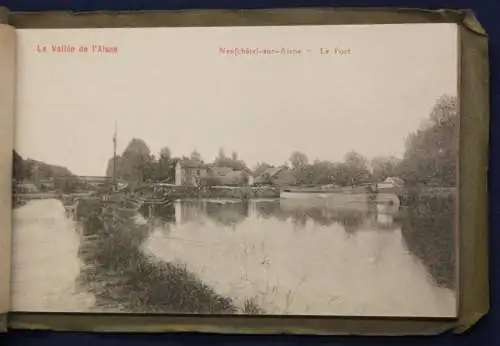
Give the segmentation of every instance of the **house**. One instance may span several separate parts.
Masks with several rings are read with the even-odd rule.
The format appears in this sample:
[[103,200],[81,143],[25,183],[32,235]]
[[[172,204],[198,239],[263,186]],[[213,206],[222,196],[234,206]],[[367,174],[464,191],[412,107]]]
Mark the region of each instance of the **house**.
[[224,175],[218,177],[219,184],[225,186],[245,186],[250,185],[249,183],[250,175],[245,172],[246,171],[238,170],[239,171],[234,170],[236,171],[231,171],[228,173]]
[[22,193],[34,193],[39,192],[39,190],[36,186],[36,185],[30,182],[24,181],[17,184],[16,187],[17,192]]
[[213,163],[210,167],[210,171],[213,177],[222,177],[234,171],[232,167],[226,166],[218,166],[214,164]]
[[204,180],[211,179],[219,185],[249,185],[254,182],[251,172],[248,168],[244,167],[210,164],[206,164],[198,161],[188,160],[180,160],[176,163],[175,170],[175,185],[194,186],[200,186]]
[[201,179],[208,176],[209,166],[201,162],[193,160],[180,160],[176,162],[175,171],[175,185],[194,186],[199,186]]
[[291,185],[295,184],[296,180],[291,169],[286,166],[282,166],[278,167],[272,167],[267,169],[258,176],[254,180],[253,184],[264,185],[279,185],[277,186]]
[[54,190],[55,188],[55,182],[53,178],[47,178],[49,179],[40,180],[40,188],[43,190]]
[[252,171],[243,164],[223,165],[218,165],[214,164],[210,166],[210,171],[213,177],[219,179],[220,185],[241,186],[247,186],[253,184],[253,176]]
[[250,174],[249,172],[247,176],[248,178],[247,184],[250,185],[248,186],[254,185],[255,181],[255,177],[250,171]]
[[404,186],[404,181],[401,179],[397,177],[388,177],[381,183],[377,184],[377,187],[380,188],[385,188],[400,187]]

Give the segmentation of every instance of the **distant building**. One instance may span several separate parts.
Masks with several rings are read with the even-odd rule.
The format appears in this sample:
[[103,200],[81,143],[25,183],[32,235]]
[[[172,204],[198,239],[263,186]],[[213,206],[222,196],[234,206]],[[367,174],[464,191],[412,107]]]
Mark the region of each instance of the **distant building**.
[[296,181],[292,171],[289,167],[285,166],[281,166],[279,167],[272,167],[267,169],[263,172],[257,177],[255,178],[253,183],[259,185],[266,185],[264,184],[281,186],[288,185],[293,185]]
[[218,166],[213,164],[211,165],[210,166],[210,173],[215,177],[222,177],[234,171],[232,167],[226,166]]
[[243,165],[231,165],[233,166],[211,164],[209,169],[211,176],[217,178],[221,185],[238,186],[247,186],[253,184],[254,177],[250,169]]
[[55,188],[55,182],[53,178],[47,178],[49,179],[40,180],[40,188],[44,190],[54,190]]
[[253,177],[250,170],[245,167],[234,167],[212,164],[206,164],[202,162],[190,160],[180,160],[176,163],[175,170],[175,185],[192,186],[200,186],[204,180],[211,179],[219,185],[249,185],[253,183]]
[[192,160],[180,160],[176,162],[175,171],[175,185],[192,186],[199,186],[202,178],[207,177],[209,167],[204,163]]
[[236,171],[231,171],[228,173],[224,175],[218,177],[219,184],[225,186],[245,186],[250,185],[251,177],[251,175],[244,171],[238,171],[234,170]]
[[404,186],[404,181],[401,179],[397,177],[388,177],[381,183],[377,184],[377,187],[380,188],[385,188],[400,187]]
[[39,190],[36,186],[36,185],[30,182],[28,182],[24,181],[17,184],[16,187],[17,192],[22,193],[34,193],[39,192]]
[[250,185],[254,185],[255,181],[255,177],[251,172],[249,173],[248,174],[248,179],[247,183],[250,187]]

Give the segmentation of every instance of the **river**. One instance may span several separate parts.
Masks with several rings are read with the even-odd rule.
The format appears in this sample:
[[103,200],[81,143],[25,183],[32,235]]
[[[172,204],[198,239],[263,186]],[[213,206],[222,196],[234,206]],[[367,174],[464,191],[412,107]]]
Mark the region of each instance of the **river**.
[[30,202],[14,211],[13,253],[12,288],[12,311],[84,312],[89,311],[94,303],[94,296],[77,289],[75,279],[78,275],[82,263],[77,256],[79,245],[79,236],[76,230],[76,223],[66,217],[62,204],[56,200],[43,200]]
[[[452,214],[411,212],[399,217],[369,210],[312,207],[276,200],[241,202],[214,200],[178,201],[172,205],[143,212],[145,218],[151,216],[147,236],[139,242],[140,252],[152,261],[166,262],[182,267],[219,295],[230,299],[236,307],[244,307],[250,303],[266,314],[353,315],[454,317],[456,313],[456,303]],[[109,311],[110,305],[96,303],[95,293],[82,289],[80,274],[83,261],[77,256],[81,245],[77,224],[66,217],[61,204],[53,200],[31,202],[15,210],[13,293],[13,309],[17,311]],[[117,301],[137,300],[133,293],[169,295],[158,287],[158,274],[154,274],[134,286],[125,294],[115,293]],[[147,311],[154,309],[155,299],[140,298],[149,303]],[[102,281],[110,276],[100,275]],[[191,292],[184,292],[187,298]]]

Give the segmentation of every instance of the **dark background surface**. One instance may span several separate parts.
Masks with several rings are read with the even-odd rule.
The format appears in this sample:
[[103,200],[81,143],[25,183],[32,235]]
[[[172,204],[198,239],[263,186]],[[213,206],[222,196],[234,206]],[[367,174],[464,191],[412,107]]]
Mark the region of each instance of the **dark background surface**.
[[[500,71],[497,59],[500,53],[500,27],[497,23],[500,19],[500,0],[456,0],[452,1],[432,0],[354,0],[350,1],[302,0],[240,0],[236,1],[224,0],[211,1],[207,0],[88,0],[0,0],[0,6],[5,6],[16,11],[36,11],[59,10],[89,11],[106,10],[161,10],[209,8],[216,9],[274,8],[285,7],[356,7],[360,6],[379,7],[401,7],[437,9],[441,8],[472,9],[489,34],[490,40],[491,86],[491,143],[490,166],[490,214],[491,228],[490,249],[498,243],[500,218],[500,183],[494,177],[500,174],[500,158],[494,154],[500,149],[500,141],[496,134],[500,132],[500,123],[497,116],[500,102]],[[418,345],[500,345],[500,269],[498,253],[491,250],[491,311],[481,321],[464,335],[458,336],[449,334],[432,337],[322,337],[300,336],[253,336],[186,334],[106,334],[44,332],[30,331],[11,331],[6,335],[0,336],[0,345],[45,346],[53,345],[82,346],[87,345],[102,346],[192,345],[279,346],[305,345],[310,346],[329,345],[333,346],[356,345],[403,345],[407,346]]]

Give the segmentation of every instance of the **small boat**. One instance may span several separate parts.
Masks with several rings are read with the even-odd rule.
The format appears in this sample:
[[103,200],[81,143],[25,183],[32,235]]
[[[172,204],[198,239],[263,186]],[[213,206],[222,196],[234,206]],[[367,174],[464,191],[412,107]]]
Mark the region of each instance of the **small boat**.
[[400,204],[400,200],[396,189],[391,188],[381,189],[377,189],[370,185],[364,185],[366,186],[352,187],[338,187],[330,188],[306,187],[300,187],[286,188],[280,191],[280,199],[302,199],[306,201],[311,200],[323,200],[332,205],[336,204],[345,206],[349,205],[373,203],[383,205],[391,206],[391,209],[399,209]]
[[139,197],[138,199],[142,204],[143,205],[164,205],[172,201],[171,200],[170,198],[164,197],[157,198],[151,197],[147,198]]
[[114,194],[102,202],[108,205],[113,214],[117,216],[124,216],[126,217],[135,215],[139,210],[143,204],[142,202],[130,197],[128,197],[122,194]]
[[130,198],[130,197],[125,199],[125,203],[131,207],[132,208],[134,208],[138,210],[143,204],[144,203],[140,200],[134,198]]
[[116,216],[127,217],[131,217],[137,214],[138,210],[139,209],[134,208],[130,208],[126,207],[115,206],[113,209],[113,211]]

